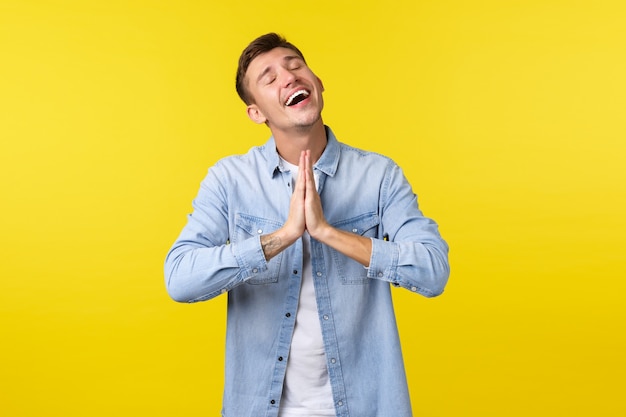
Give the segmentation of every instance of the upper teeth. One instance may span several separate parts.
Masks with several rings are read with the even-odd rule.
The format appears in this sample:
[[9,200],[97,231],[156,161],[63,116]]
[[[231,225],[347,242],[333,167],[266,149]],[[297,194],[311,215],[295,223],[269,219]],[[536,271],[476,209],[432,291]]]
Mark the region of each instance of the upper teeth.
[[289,106],[292,102],[298,95],[302,94],[306,97],[308,97],[309,94],[308,91],[304,90],[299,90],[295,92],[290,96],[289,96],[285,104],[287,106]]

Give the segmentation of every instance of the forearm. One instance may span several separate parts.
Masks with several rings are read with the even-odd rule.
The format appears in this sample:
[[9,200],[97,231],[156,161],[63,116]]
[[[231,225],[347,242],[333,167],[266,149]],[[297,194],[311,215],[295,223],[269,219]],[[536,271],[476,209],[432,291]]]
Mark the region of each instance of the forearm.
[[324,244],[331,247],[346,256],[360,263],[365,267],[369,267],[370,260],[372,252],[372,242],[370,238],[358,235],[329,226],[321,232],[312,237]]
[[262,250],[266,260],[268,261],[294,243],[299,237],[298,233],[290,232],[286,224],[284,227],[272,233],[260,237],[260,242]]

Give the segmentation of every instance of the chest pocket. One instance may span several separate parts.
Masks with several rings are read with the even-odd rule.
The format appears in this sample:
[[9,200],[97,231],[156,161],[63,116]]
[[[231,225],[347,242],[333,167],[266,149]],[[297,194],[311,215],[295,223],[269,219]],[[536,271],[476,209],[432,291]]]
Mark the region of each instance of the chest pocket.
[[[273,220],[265,219],[259,217],[241,213],[237,213],[235,223],[236,221],[236,241],[241,241],[252,238],[256,236],[265,235],[273,232],[280,228],[282,224]],[[245,282],[249,284],[268,284],[278,282],[281,263],[284,252],[281,252],[268,261],[268,270],[257,274]]]
[[[369,281],[366,268],[358,262],[332,249],[333,259],[338,276],[343,284],[367,284]],[[378,214],[374,212],[370,212],[332,224],[336,228],[368,238],[376,238],[378,234],[378,228],[380,221]]]

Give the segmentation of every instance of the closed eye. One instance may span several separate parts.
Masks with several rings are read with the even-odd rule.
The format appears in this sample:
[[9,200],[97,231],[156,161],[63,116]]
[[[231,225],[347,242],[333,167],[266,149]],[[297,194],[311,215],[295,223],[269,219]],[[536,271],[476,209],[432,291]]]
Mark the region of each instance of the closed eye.
[[287,62],[287,68],[291,70],[294,70],[299,69],[303,66],[303,62],[302,59],[296,56],[290,56],[286,58]]
[[273,73],[267,73],[261,80],[263,84],[268,85],[274,82],[276,78],[276,75]]

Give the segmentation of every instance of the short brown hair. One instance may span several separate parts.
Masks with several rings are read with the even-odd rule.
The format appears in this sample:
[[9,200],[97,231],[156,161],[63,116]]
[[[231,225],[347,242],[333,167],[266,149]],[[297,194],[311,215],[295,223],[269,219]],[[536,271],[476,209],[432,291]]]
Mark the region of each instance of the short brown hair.
[[306,64],[306,62],[303,55],[299,49],[288,41],[281,35],[274,33],[268,33],[257,38],[250,43],[243,51],[239,59],[236,77],[236,89],[239,96],[247,105],[251,104],[252,100],[248,93],[245,84],[245,75],[250,64],[257,56],[270,51],[277,47],[281,47],[293,50]]

